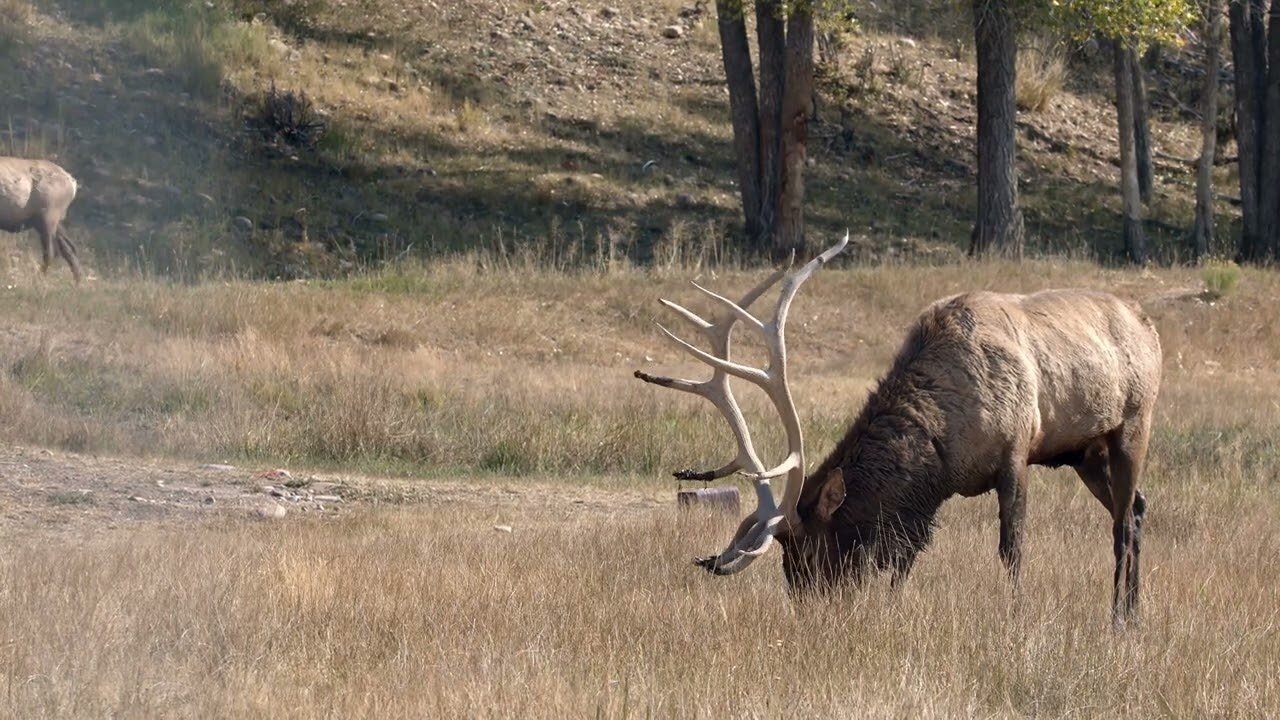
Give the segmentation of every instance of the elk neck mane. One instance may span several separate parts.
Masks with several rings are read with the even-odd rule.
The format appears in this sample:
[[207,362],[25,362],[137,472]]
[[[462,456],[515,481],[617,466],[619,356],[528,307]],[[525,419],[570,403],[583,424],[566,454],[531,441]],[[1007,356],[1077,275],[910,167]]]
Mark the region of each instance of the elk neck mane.
[[[837,467],[843,471],[847,499],[834,518],[838,534],[855,535],[861,542],[894,545],[909,552],[921,550],[928,543],[937,509],[949,495],[944,437],[947,427],[947,405],[965,401],[962,388],[956,386],[956,372],[968,375],[960,361],[970,349],[976,322],[972,311],[958,298],[939,303],[916,319],[891,367],[870,394],[852,426],[811,476],[818,480]],[[815,498],[817,482],[806,485],[800,504],[803,508]],[[882,552],[894,553],[893,547],[881,547]],[[893,529],[887,537],[882,530]]]

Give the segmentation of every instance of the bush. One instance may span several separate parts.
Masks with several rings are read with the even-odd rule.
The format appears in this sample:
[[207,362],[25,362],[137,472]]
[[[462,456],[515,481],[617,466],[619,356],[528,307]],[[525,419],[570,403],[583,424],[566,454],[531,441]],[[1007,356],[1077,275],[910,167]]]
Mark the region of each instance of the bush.
[[1028,46],[1019,50],[1017,58],[1015,89],[1016,104],[1020,110],[1038,113],[1047,110],[1055,98],[1065,85],[1067,74],[1066,60],[1058,46],[1049,40],[1037,39]]
[[279,91],[273,83],[268,91],[263,95],[255,116],[250,122],[256,126],[271,144],[280,144],[299,149],[314,149],[325,133],[326,125],[315,111],[312,103],[304,91]]
[[1202,278],[1205,284],[1204,298],[1211,300],[1215,300],[1230,294],[1239,281],[1241,273],[1239,266],[1235,262],[1224,260],[1210,260],[1204,267],[1202,271]]

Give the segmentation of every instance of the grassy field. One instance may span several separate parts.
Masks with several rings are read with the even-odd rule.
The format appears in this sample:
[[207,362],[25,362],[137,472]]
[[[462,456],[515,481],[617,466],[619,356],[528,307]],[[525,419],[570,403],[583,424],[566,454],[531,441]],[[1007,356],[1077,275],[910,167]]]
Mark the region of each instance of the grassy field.
[[[396,507],[357,505],[343,516],[264,523],[224,519],[182,527],[134,525],[69,539],[36,532],[11,544],[0,564],[0,713],[18,717],[115,716],[757,717],[806,716],[1267,716],[1280,710],[1277,568],[1280,454],[1279,275],[1249,269],[1227,296],[1207,303],[1197,269],[1118,271],[1070,261],[824,269],[796,300],[790,334],[796,390],[814,462],[833,444],[892,354],[908,321],[929,299],[969,287],[1016,290],[1073,285],[1104,287],[1141,302],[1158,326],[1165,352],[1165,375],[1144,491],[1152,504],[1144,552],[1144,623],[1119,637],[1109,631],[1110,537],[1105,514],[1070,471],[1035,472],[1026,581],[1015,600],[996,557],[997,521],[993,498],[951,502],[935,542],[901,591],[876,583],[827,602],[792,603],[783,592],[777,553],[739,577],[709,578],[687,561],[724,543],[735,518],[675,512],[667,470],[724,460],[732,450],[720,421],[695,401],[647,388],[629,376],[635,367],[697,373],[652,327],[658,295],[696,303],[688,279],[733,292],[752,284],[760,271],[614,267],[566,274],[476,256],[329,283],[177,285],[140,279],[99,281],[76,291],[63,280],[12,276],[0,307],[0,440],[95,455],[282,465],[433,478],[460,489],[454,496]],[[767,448],[778,449],[761,397],[743,401]],[[522,492],[512,500],[468,490],[497,486]]]
[[[722,547],[738,518],[675,510],[670,470],[725,461],[733,448],[722,422],[701,402],[641,385],[633,370],[703,375],[653,328],[660,296],[699,306],[689,279],[734,294],[761,274],[726,247],[738,218],[714,15],[705,4],[670,0],[616,8],[612,2],[379,0],[0,0],[0,153],[56,158],[83,181],[70,221],[92,279],[75,289],[62,271],[38,277],[32,236],[0,241],[0,718],[128,717],[755,718],[810,717],[1270,717],[1280,714],[1280,534],[1280,273],[1178,267],[1192,208],[1187,158],[1197,143],[1184,64],[1151,73],[1158,185],[1150,208],[1156,269],[1100,269],[1120,241],[1113,115],[1101,60],[1043,44],[1020,71],[1019,162],[1032,257],[1022,264],[961,260],[973,210],[973,69],[969,19],[950,1],[861,4],[857,27],[831,36],[811,128],[808,222],[813,242],[853,228],[852,264],[822,271],[796,300],[789,329],[792,375],[813,463],[835,443],[890,360],[911,318],[933,298],[970,289],[1106,288],[1143,305],[1164,343],[1164,378],[1147,472],[1143,624],[1118,636],[1109,629],[1111,545],[1107,516],[1070,471],[1034,471],[1024,582],[1016,598],[998,561],[995,499],[953,500],[907,585],[892,591],[883,579],[823,601],[793,602],[784,595],[777,551],[740,576],[712,579],[687,560]],[[315,143],[290,143],[263,122],[267,90],[310,100]],[[256,512],[273,501],[260,470],[284,467],[316,491],[271,521]],[[759,449],[774,458],[783,440],[762,396],[743,393]],[[1239,214],[1224,202],[1218,256]],[[1216,170],[1222,194],[1233,194],[1230,166]]]

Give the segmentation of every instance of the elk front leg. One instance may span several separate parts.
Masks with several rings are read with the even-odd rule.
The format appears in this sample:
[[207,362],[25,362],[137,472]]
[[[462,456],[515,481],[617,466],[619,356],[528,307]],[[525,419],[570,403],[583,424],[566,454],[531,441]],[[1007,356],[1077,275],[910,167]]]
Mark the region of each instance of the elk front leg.
[[1011,460],[999,473],[996,480],[996,488],[998,496],[1000,527],[999,554],[1009,573],[1016,589],[1020,574],[1026,507],[1027,485],[1027,467],[1024,461]]

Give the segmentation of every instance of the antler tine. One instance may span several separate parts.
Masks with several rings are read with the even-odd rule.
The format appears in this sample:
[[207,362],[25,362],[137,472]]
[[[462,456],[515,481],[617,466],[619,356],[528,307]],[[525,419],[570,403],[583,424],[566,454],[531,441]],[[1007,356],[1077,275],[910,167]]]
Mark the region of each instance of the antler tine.
[[672,310],[697,327],[705,331],[712,329],[714,325],[695,313],[674,302],[660,298],[659,303]]
[[783,285],[776,308],[774,324],[780,334],[784,327],[791,303],[801,286],[815,271],[819,269],[845,249],[850,239],[850,235],[847,230],[845,235],[840,241],[809,261],[796,272],[788,276],[787,280]]
[[769,382],[769,377],[767,373],[757,368],[747,366],[714,356],[694,346],[677,336],[659,323],[659,328],[667,338],[693,356],[716,369],[762,386]]
[[692,285],[701,292],[716,301],[731,312],[733,316],[759,331],[763,331],[764,326],[762,322],[753,315],[738,304],[727,298],[694,282]]

